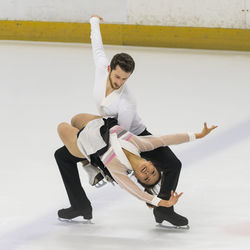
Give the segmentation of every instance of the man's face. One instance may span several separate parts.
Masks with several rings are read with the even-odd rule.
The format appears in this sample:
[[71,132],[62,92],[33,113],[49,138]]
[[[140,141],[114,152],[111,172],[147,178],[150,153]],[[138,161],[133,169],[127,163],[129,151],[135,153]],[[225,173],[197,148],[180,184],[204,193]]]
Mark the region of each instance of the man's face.
[[110,84],[112,89],[119,89],[126,81],[129,77],[130,77],[131,73],[128,73],[122,70],[118,64],[116,67],[116,68],[111,71],[110,66],[108,70],[109,72],[109,76]]

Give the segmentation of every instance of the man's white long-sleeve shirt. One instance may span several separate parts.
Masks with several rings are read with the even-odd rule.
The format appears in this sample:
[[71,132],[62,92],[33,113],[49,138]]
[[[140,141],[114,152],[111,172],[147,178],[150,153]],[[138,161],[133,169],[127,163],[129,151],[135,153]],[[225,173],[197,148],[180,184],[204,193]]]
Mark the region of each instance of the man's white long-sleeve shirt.
[[119,89],[115,90],[110,94],[106,97],[106,86],[108,75],[108,70],[109,62],[105,54],[103,46],[99,23],[100,23],[100,19],[96,17],[92,17],[90,20],[91,28],[91,40],[93,55],[94,60],[96,69],[95,68],[94,95],[94,99],[100,114],[105,117],[114,117],[117,119],[120,126],[136,135],[138,135],[143,132],[146,128],[141,119],[138,115],[136,109],[136,101],[134,97],[125,84],[122,85]]

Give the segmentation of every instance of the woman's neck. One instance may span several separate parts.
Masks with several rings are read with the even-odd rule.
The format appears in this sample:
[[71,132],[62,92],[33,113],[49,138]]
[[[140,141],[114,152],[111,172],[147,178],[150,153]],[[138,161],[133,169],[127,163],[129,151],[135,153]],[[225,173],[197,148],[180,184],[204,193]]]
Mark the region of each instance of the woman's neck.
[[130,152],[123,148],[122,149],[125,154],[131,165],[133,170],[135,171],[135,170],[140,162],[144,161],[145,160],[140,157]]

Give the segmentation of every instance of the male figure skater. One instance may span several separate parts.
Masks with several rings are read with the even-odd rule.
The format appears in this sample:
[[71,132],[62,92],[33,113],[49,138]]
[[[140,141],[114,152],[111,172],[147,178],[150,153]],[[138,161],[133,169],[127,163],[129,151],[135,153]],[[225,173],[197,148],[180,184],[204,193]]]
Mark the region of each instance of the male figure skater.
[[[138,114],[136,110],[136,103],[135,99],[125,83],[134,70],[135,64],[133,58],[129,55],[125,53],[116,54],[112,59],[110,64],[105,54],[102,41],[99,24],[102,18],[94,14],[90,19],[91,29],[91,41],[95,65],[96,69],[95,73],[94,96],[99,113],[103,116],[114,117],[118,120],[118,124],[126,130],[132,132],[133,134],[142,136],[146,135],[150,135]],[[171,195],[171,191],[176,189],[182,164],[169,147],[162,147],[152,151],[142,153],[141,156],[146,159],[156,163],[162,168],[158,170],[163,171],[160,191],[158,197],[165,199],[169,199]],[[71,208],[59,210],[58,214],[60,218],[71,219],[82,215],[87,208],[81,207],[81,193],[83,192],[76,168],[74,176],[67,171],[60,169],[69,198],[71,204]],[[174,207],[155,207],[153,211],[156,221],[165,220],[175,225],[188,225],[188,219],[174,212]],[[72,125],[79,128],[81,123],[77,114],[72,120]],[[63,157],[63,152],[57,152],[56,159]]]

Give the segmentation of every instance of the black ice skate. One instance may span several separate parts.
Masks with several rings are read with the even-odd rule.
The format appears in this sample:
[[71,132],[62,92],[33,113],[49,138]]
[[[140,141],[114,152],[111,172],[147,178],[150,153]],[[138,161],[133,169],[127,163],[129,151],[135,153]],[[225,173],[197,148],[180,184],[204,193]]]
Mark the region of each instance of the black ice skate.
[[[155,221],[160,224],[156,225],[159,227],[161,227],[171,229],[189,229],[188,223],[188,219],[187,218],[180,215],[175,212],[173,207],[156,207],[153,212],[155,217]],[[170,226],[162,225],[163,220],[164,221],[166,221],[172,224],[174,226]]]
[[71,222],[77,217],[81,216],[86,220],[82,221],[80,222],[82,223],[91,224],[92,214],[92,207],[91,207],[84,209],[78,210],[74,208],[70,207],[69,208],[58,210],[58,219],[61,221]]

